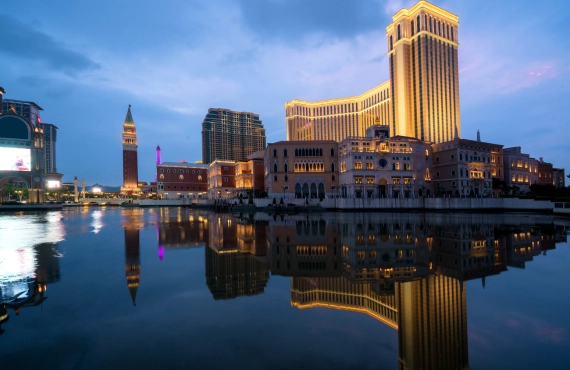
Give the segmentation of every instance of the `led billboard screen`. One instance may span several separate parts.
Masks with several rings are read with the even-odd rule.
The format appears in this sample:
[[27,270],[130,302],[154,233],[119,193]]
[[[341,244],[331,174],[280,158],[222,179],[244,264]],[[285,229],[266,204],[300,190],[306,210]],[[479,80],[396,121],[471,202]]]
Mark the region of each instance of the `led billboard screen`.
[[47,188],[50,189],[61,188],[61,184],[60,181],[52,180],[48,180],[47,183]]
[[0,147],[0,171],[31,171],[31,160],[30,149]]

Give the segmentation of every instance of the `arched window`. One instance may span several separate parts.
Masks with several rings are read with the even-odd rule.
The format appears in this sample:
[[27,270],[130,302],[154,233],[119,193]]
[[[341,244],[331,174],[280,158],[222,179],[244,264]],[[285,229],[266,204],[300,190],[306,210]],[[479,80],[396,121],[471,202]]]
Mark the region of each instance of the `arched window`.
[[287,173],[288,171],[288,165],[286,162],[284,165],[284,172]]
[[274,163],[274,171],[276,174],[277,170],[277,165],[278,164]]
[[273,156],[276,157],[277,157],[277,151],[275,148],[273,151]]
[[421,30],[420,16],[418,14],[417,19],[417,25],[416,23],[417,28],[417,32],[420,32]]
[[335,165],[333,161],[331,164],[331,172],[334,172],[335,170]]
[[298,156],[298,149],[295,149],[295,156]]
[[183,175],[179,175],[179,179],[182,180],[184,179],[184,176]]
[[287,149],[284,149],[284,157],[287,157]]
[[414,27],[414,22],[412,19],[411,24],[411,33],[412,37],[414,34],[414,30],[415,32]]
[[398,24],[397,31],[397,40],[400,40],[401,38],[401,26],[402,25]]
[[334,156],[334,148],[331,148],[330,153],[331,156]]
[[390,50],[393,50],[393,38],[391,34],[390,39]]
[[202,180],[202,176],[200,175],[198,175],[198,180],[201,181]]
[[164,179],[164,175],[162,173],[159,178],[162,179]]
[[285,175],[285,181],[288,181],[288,177],[289,176]]
[[319,149],[320,155],[321,157],[323,154],[322,149]]
[[309,170],[309,164],[307,163],[305,163],[305,171],[308,172]]

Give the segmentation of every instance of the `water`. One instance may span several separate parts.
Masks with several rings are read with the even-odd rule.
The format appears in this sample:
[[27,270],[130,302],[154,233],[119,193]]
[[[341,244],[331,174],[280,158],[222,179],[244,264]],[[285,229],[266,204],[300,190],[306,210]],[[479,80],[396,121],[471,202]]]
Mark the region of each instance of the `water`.
[[152,368],[399,369],[506,369],[567,368],[569,357],[570,302],[568,291],[570,253],[566,241],[569,219],[523,214],[328,213],[317,215],[233,215],[183,209],[130,209],[108,208],[29,214],[0,214],[0,368]]

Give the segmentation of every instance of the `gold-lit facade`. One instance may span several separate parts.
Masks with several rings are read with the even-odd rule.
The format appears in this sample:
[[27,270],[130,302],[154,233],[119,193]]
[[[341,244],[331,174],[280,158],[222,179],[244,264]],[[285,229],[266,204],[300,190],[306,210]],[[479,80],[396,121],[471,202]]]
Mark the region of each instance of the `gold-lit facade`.
[[377,118],[381,124],[390,125],[390,136],[401,135],[438,143],[452,140],[455,132],[461,133],[459,102],[458,55],[458,16],[425,1],[421,1],[409,9],[402,9],[393,16],[393,21],[387,28],[389,66],[390,80],[379,85],[359,96],[313,102],[294,100],[285,103],[287,140],[331,140],[340,141],[349,136],[364,136],[366,129],[372,125]]

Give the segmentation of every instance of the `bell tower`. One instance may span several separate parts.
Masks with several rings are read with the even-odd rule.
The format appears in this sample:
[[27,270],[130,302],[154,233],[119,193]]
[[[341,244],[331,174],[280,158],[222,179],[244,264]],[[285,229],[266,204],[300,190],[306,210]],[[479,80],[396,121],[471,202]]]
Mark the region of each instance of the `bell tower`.
[[138,160],[137,156],[138,140],[136,133],[136,129],[131,112],[131,105],[129,105],[127,114],[123,124],[122,144],[123,148],[123,185],[121,189],[121,195],[129,196],[134,195],[136,196],[140,194],[140,190],[138,187]]

